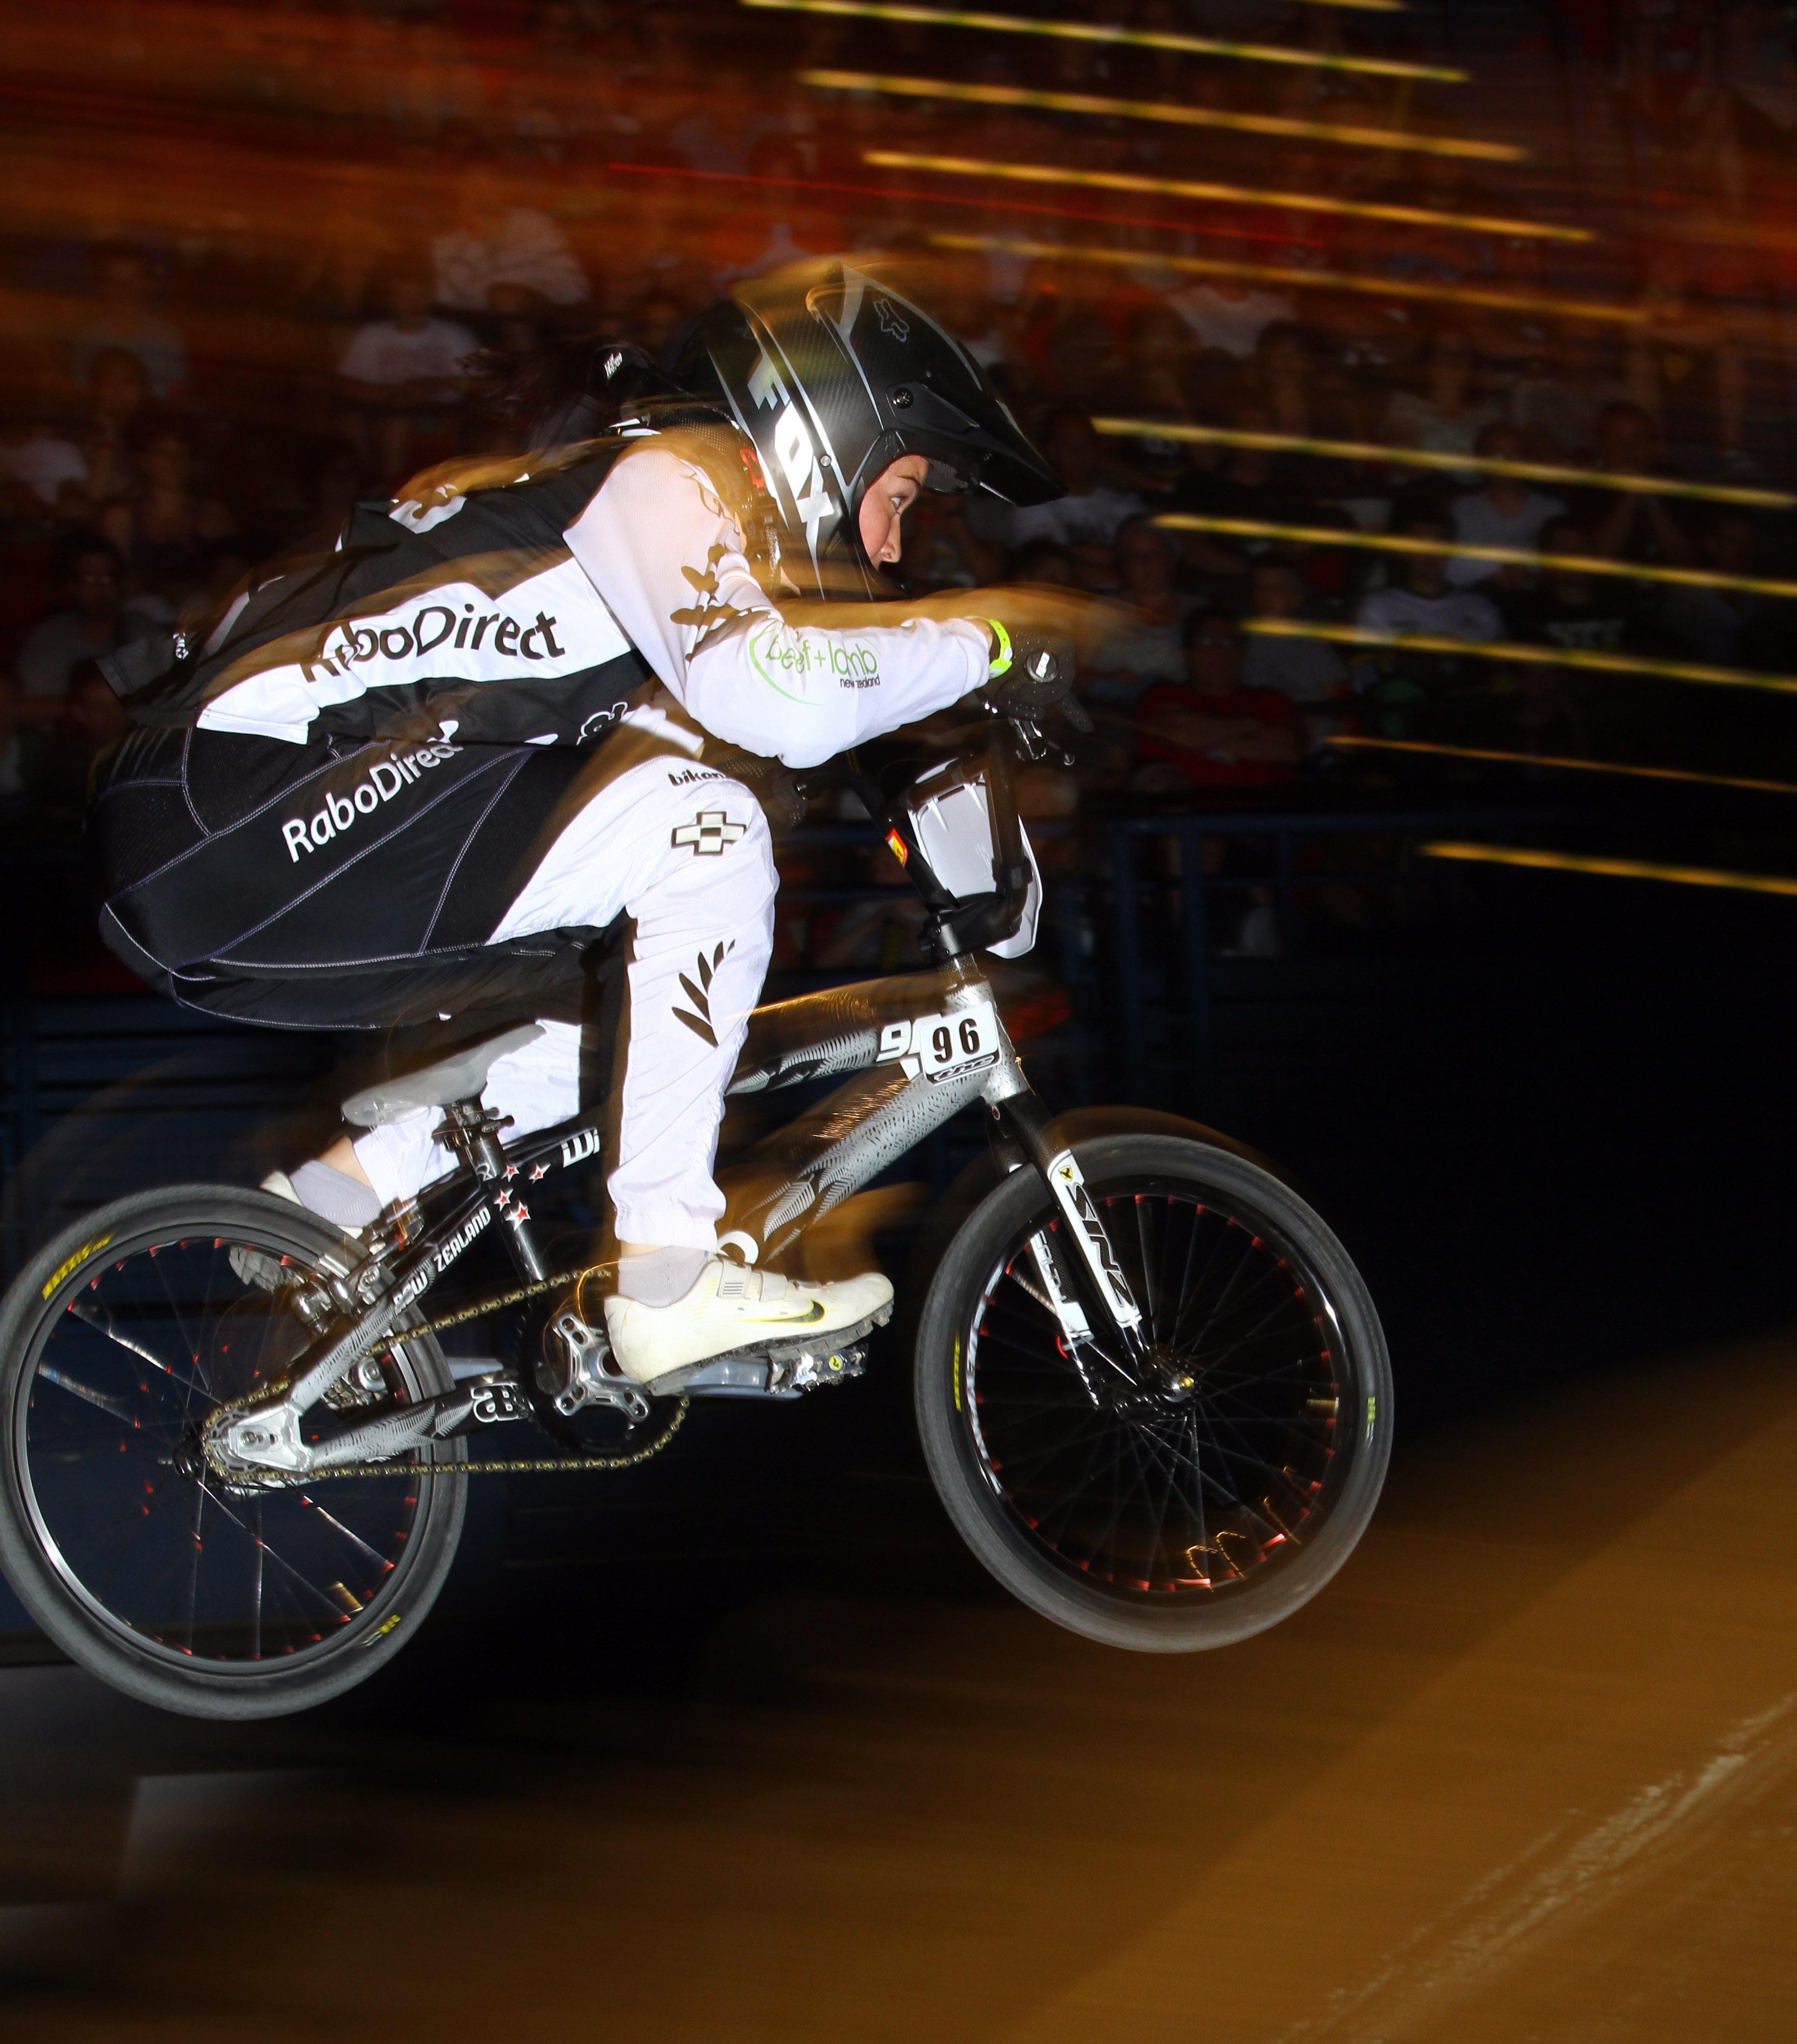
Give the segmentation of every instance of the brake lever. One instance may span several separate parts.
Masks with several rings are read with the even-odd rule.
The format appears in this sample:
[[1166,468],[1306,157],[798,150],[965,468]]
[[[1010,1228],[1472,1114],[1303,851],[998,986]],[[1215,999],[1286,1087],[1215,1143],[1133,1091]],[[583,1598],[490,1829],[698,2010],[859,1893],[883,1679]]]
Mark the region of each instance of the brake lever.
[[1050,740],[1039,724],[1033,719],[1012,715],[1008,719],[1013,733],[1016,748],[1020,759],[1027,764],[1035,764],[1046,760],[1063,767],[1071,767],[1076,763],[1073,753]]

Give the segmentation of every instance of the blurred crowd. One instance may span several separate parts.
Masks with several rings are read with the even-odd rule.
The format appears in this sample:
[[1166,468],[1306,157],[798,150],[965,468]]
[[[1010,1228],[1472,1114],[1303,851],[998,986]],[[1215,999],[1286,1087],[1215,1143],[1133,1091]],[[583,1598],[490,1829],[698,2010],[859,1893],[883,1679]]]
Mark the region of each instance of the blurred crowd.
[[[1403,744],[1726,765],[1746,725],[1669,674],[1592,673],[1580,654],[1757,671],[1797,667],[1790,605],[1753,583],[1790,576],[1797,319],[1786,217],[1797,110],[1797,9],[1749,0],[1442,1],[1391,13],[1255,0],[1132,0],[1105,17],[1211,51],[970,29],[722,0],[237,6],[79,0],[17,28],[16,169],[4,225],[9,363],[0,386],[0,805],[33,816],[78,813],[86,762],[123,724],[94,659],[135,636],[196,621],[271,555],[331,544],[348,506],[440,459],[513,444],[518,425],[486,399],[480,362],[587,329],[635,340],[670,363],[696,315],[734,280],[810,255],[857,250],[964,336],[1066,478],[1067,498],[1032,509],[927,498],[906,545],[912,587],[1061,583],[1114,600],[1083,661],[1100,737],[1077,782],[1046,789],[1043,809],[1299,800],[1403,771]],[[1035,23],[1082,21],[1077,9],[1033,6]]]

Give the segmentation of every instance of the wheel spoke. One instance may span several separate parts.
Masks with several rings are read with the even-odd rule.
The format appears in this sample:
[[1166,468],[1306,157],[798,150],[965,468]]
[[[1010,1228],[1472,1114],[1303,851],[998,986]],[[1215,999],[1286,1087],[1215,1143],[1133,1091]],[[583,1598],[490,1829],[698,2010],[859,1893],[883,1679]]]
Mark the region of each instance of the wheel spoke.
[[[201,1417],[284,1371],[312,1338],[298,1315],[231,1269],[234,1249],[286,1261],[301,1280],[308,1266],[275,1235],[232,1234],[197,1217],[156,1235],[123,1235],[72,1298],[60,1299],[27,1338],[14,1381],[11,1438],[44,1562],[75,1604],[142,1652],[165,1654],[172,1668],[286,1665],[343,1639],[374,1600],[397,1595],[431,1479],[410,1467],[342,1486],[326,1501],[295,1489],[235,1496],[192,1460]],[[395,1353],[410,1397],[432,1388],[416,1365]]]
[[1298,1550],[1339,1488],[1334,1413],[1316,1410],[1319,1397],[1334,1400],[1342,1369],[1321,1315],[1327,1303],[1319,1282],[1261,1219],[1179,1188],[1093,1187],[1141,1303],[1151,1352],[1146,1377],[1093,1351],[1085,1358],[1090,1390],[1066,1352],[1050,1303],[1016,1268],[1032,1230],[1025,1229],[981,1292],[965,1347],[967,1427],[992,1490],[1016,1517],[1023,1538],[1107,1597],[1231,1596]]

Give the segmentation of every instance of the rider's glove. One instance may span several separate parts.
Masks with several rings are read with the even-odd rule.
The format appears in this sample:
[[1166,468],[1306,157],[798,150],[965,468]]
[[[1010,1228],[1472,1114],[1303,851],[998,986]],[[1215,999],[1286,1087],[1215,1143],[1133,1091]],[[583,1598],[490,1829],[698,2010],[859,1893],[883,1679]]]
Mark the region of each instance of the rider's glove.
[[1033,717],[1057,704],[1077,729],[1091,728],[1073,693],[1075,667],[1073,640],[1067,632],[1050,627],[1019,625],[1013,628],[996,618],[984,620],[994,642],[985,695],[996,708],[1008,713]]

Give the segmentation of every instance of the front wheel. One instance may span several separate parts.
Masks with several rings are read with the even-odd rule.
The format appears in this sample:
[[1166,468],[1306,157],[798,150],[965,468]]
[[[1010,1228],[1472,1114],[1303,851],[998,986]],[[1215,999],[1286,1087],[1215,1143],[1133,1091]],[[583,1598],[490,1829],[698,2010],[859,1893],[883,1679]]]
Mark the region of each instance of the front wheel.
[[916,1355],[916,1407],[927,1466],[951,1520],[979,1559],[1020,1601],[1069,1629],[1116,1646],[1183,1652],[1229,1644],[1273,1626],[1312,1597],[1343,1563],[1371,1518],[1388,1461],[1392,1396],[1386,1344],[1369,1294],[1346,1252],[1319,1216],[1268,1171],[1235,1155],[1178,1136],[1120,1134],[1077,1145],[1079,1166],[1142,1313],[1152,1360],[1144,1370],[1102,1338],[1071,1354],[1042,1283],[1032,1241],[1044,1231],[1066,1242],[1056,1208],[1037,1172],[1016,1170],[962,1224],[938,1269],[921,1310]]
[[[0,1562],[26,1608],[54,1642],[101,1679],[138,1698],[186,1715],[245,1719],[309,1708],[364,1679],[398,1650],[430,1608],[449,1569],[463,1520],[465,1479],[414,1459],[381,1473],[258,1492],[227,1489],[196,1452],[201,1427],[216,1408],[282,1377],[333,1308],[321,1281],[349,1261],[342,1235],[302,1209],[263,1194],[192,1185],[140,1195],[98,1210],[48,1245],[28,1265],[0,1306]],[[402,1405],[450,1389],[451,1376],[434,1339],[400,1333],[381,1359],[379,1395]],[[322,1408],[301,1419],[307,1435],[341,1423]],[[462,1458],[462,1443],[436,1448],[443,1460]]]

